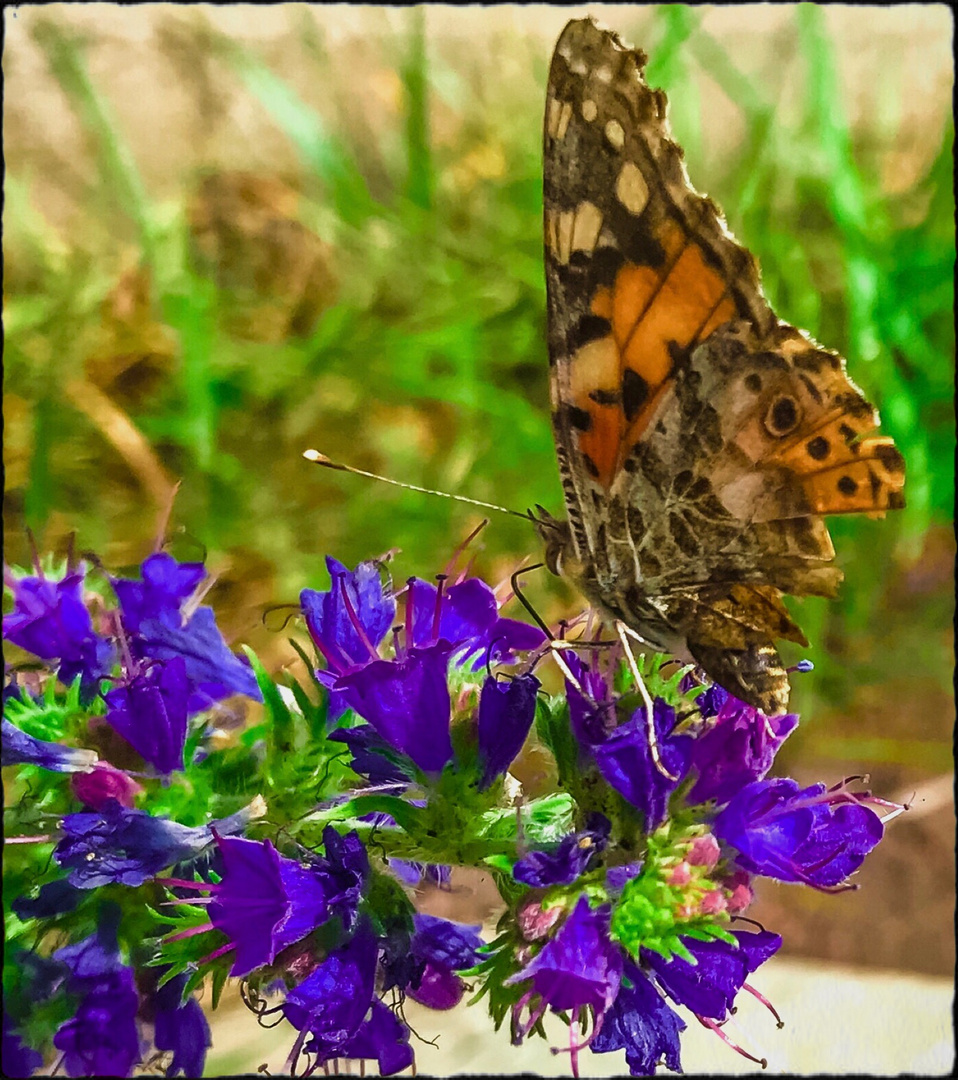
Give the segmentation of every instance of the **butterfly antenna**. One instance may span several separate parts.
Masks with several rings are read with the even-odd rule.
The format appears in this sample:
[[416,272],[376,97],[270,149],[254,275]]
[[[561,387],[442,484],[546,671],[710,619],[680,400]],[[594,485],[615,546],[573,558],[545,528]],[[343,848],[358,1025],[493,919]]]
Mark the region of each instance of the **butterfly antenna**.
[[464,496],[427,488],[399,481],[355,467],[333,461],[325,455],[314,449],[308,449],[302,454],[306,460],[334,470],[347,472],[417,492],[438,496],[519,517],[527,521],[535,521],[530,512],[521,512],[494,504]]

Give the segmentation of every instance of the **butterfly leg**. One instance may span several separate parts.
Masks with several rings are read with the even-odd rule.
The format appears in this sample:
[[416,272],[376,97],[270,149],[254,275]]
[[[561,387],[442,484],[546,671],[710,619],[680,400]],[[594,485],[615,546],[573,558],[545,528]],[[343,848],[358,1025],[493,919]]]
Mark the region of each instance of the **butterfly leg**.
[[635,683],[643,702],[645,708],[648,731],[649,746],[654,765],[659,773],[671,782],[676,782],[679,778],[670,773],[661,760],[661,756],[654,728],[653,702],[640,672],[630,642],[630,638],[644,646],[648,645],[640,635],[621,620],[616,620],[614,625]]

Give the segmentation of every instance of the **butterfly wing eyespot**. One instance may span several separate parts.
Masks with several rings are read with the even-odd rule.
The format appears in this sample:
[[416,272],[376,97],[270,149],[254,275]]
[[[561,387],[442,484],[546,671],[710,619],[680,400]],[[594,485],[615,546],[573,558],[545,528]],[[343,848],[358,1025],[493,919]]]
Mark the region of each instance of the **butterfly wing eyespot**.
[[787,394],[783,394],[775,398],[764,416],[764,425],[769,434],[776,438],[782,438],[796,429],[801,421],[802,417],[802,411],[800,405],[794,397]]
[[[645,55],[588,19],[570,21],[559,38],[550,68],[544,123],[544,236],[553,430],[568,522],[561,567],[599,609],[616,613],[646,640],[683,642],[707,673],[739,697],[771,713],[785,710],[789,683],[774,643],[778,638],[805,641],[781,604],[781,594],[834,596],[841,578],[823,515],[838,513],[878,514],[903,504],[904,464],[890,439],[872,434],[879,421],[875,410],[847,376],[843,359],[777,318],[762,293],[756,261],[732,236],[715,204],[693,188],[668,123],[666,95],[644,82]],[[550,563],[558,563],[559,550],[553,538]]]

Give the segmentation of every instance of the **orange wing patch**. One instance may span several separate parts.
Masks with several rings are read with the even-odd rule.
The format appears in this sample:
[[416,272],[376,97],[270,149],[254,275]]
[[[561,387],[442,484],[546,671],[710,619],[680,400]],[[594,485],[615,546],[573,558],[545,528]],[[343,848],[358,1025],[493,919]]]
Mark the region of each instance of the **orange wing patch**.
[[595,467],[595,477],[607,490],[631,449],[641,437],[667,389],[674,364],[673,349],[687,350],[737,314],[723,274],[705,261],[702,248],[673,220],[667,220],[658,239],[666,255],[662,268],[626,263],[617,272],[613,286],[599,289],[591,302],[591,313],[610,322],[612,333],[581,348],[572,358],[571,369],[572,403],[590,418],[587,429],[579,432],[579,447]]

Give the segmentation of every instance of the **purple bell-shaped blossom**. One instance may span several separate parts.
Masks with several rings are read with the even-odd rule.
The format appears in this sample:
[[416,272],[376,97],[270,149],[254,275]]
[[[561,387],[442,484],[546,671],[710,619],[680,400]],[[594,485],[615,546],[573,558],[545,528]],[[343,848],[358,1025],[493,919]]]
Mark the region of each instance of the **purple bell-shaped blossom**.
[[[119,600],[123,626],[133,660],[145,666],[155,661],[167,665],[177,657],[182,660],[189,687],[188,714],[192,715],[233,694],[241,694],[260,702],[262,697],[249,663],[230,651],[216,625],[214,611],[205,605],[191,610],[189,600],[205,574],[201,564],[179,563],[166,552],[158,552],[148,557],[141,566],[141,580],[113,579],[113,586]],[[138,670],[128,674],[136,678]]]
[[820,783],[803,789],[791,778],[753,781],[740,791],[717,816],[712,826],[714,834],[735,849],[735,862],[745,870],[786,882],[801,882],[823,890],[839,886],[861,865],[866,854],[878,844],[883,834],[882,821],[872,809],[864,804],[870,797],[838,789],[828,790]]
[[41,740],[30,735],[3,717],[2,724],[2,754],[1,759],[3,767],[20,764],[31,764],[54,772],[89,773],[95,766],[99,757],[95,751],[71,747],[58,743]]
[[714,800],[720,804],[726,802],[751,781],[763,778],[771,767],[775,755],[782,744],[797,726],[799,717],[792,713],[767,718],[764,713],[732,696],[716,684],[700,696],[699,702],[709,694],[709,700],[702,704],[704,716],[715,716],[692,744],[692,769],[699,774],[688,796],[690,802],[697,803]]
[[668,1004],[650,980],[635,964],[626,961],[619,991],[614,1002],[605,1015],[602,1027],[589,1044],[593,1053],[606,1053],[624,1049],[630,1076],[652,1076],[661,1063],[674,1072],[681,1072],[680,1045],[679,1036],[687,1025]]
[[128,1076],[141,1056],[136,1018],[139,1002],[132,968],[124,965],[118,949],[115,926],[110,916],[104,919],[96,933],[78,943],[60,948],[51,957],[68,968],[66,990],[80,1000],[76,1014],[60,1026],[53,1038],[54,1046],[64,1054],[63,1067],[71,1077]]
[[254,803],[233,815],[205,826],[191,827],[135,809],[127,809],[111,798],[98,812],[84,812],[66,815],[61,822],[62,837],[54,851],[54,858],[58,864],[70,870],[69,881],[79,888],[89,889],[112,883],[135,887],[176,863],[196,858],[213,843],[215,829],[223,835],[244,831],[251,820],[262,812],[261,803]]
[[479,752],[483,767],[480,789],[488,788],[497,778],[505,773],[523,746],[534,719],[539,681],[529,673],[502,682],[491,676],[484,681],[480,696],[477,730]]
[[43,660],[58,662],[58,678],[66,685],[71,685],[79,674],[84,695],[88,697],[96,693],[100,679],[111,674],[115,656],[112,644],[94,631],[91,616],[83,601],[84,569],[66,575],[62,580],[54,581],[41,575],[16,578],[11,574],[5,574],[5,582],[13,592],[14,606],[11,612],[3,616],[3,637]]
[[187,675],[186,662],[182,656],[175,656],[166,661],[150,665],[135,675],[123,686],[119,686],[106,694],[108,709],[106,720],[157,772],[166,775],[184,768],[183,754],[187,733],[188,706],[192,690]]

